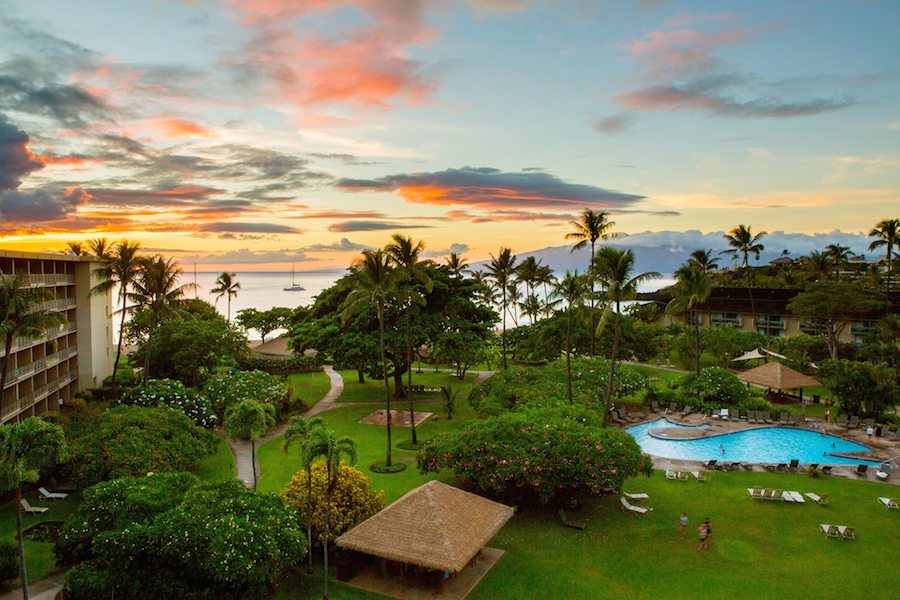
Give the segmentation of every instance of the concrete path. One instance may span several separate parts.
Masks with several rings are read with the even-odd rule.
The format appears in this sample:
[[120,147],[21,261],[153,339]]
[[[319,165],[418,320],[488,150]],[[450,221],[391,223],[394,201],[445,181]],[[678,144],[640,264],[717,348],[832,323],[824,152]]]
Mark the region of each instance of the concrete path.
[[[63,585],[64,575],[55,575],[39,580],[29,582],[29,598],[32,600],[53,600],[62,589]],[[0,600],[21,600],[22,596],[22,589],[19,587],[0,594]]]

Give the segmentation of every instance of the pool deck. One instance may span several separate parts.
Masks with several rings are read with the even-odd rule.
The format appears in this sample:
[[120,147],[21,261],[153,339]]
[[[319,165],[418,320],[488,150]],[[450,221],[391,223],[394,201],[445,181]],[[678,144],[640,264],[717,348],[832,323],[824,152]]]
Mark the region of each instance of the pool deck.
[[[883,461],[900,458],[900,442],[874,436],[870,438],[866,435],[865,427],[853,429],[816,419],[808,418],[796,425],[764,424],[755,424],[744,421],[711,419],[700,414],[692,414],[682,417],[680,412],[672,413],[659,412],[651,414],[648,418],[632,423],[626,423],[619,425],[625,428],[661,418],[665,418],[680,425],[709,425],[705,428],[689,429],[668,428],[664,435],[660,435],[661,428],[653,428],[647,433],[661,439],[677,439],[682,440],[697,439],[753,429],[772,427],[794,428],[822,432],[865,445],[873,450],[860,458],[869,461]],[[667,458],[650,455],[655,469],[691,471],[705,470],[707,462]],[[856,475],[856,465],[833,465],[833,476],[845,477],[871,481],[879,481],[875,475],[876,468],[870,466],[867,475]],[[895,473],[885,483],[900,486],[900,470],[895,469]],[[761,472],[765,470],[759,465],[754,465],[753,469]],[[845,457],[852,458],[851,454],[844,454]]]

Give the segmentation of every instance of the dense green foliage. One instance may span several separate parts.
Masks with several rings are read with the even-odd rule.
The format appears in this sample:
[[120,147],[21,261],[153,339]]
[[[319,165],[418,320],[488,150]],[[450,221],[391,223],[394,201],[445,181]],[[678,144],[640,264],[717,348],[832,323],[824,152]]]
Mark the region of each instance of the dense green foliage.
[[711,367],[701,370],[700,374],[694,373],[686,376],[678,383],[685,399],[697,399],[709,407],[734,407],[741,406],[752,396],[746,385],[739,380],[736,375],[729,371],[718,367]]
[[14,542],[10,540],[2,540],[0,543],[0,586],[4,586],[19,576],[19,552],[18,545]]
[[196,425],[206,428],[213,428],[219,420],[213,413],[208,399],[188,389],[179,381],[168,379],[151,379],[127,390],[119,400],[120,404],[147,407],[167,407],[181,412],[190,418]]
[[[555,406],[568,403],[566,391],[565,361],[559,360],[539,368],[513,367],[506,371],[498,373],[476,388],[468,400],[480,416],[497,415],[526,406],[533,407]],[[605,397],[609,372],[609,362],[600,358],[579,358],[572,361],[573,400],[577,404],[600,407]],[[617,365],[614,397],[634,395],[645,387],[645,377],[630,366]]]
[[232,405],[245,400],[255,400],[272,404],[280,404],[286,392],[286,384],[282,378],[263,371],[255,370],[230,372],[210,378],[204,387],[203,393],[211,404],[213,411],[221,417]]
[[88,486],[109,479],[131,475],[136,476],[152,472],[184,471],[190,469],[197,461],[210,454],[214,447],[214,435],[198,427],[184,414],[168,409],[121,406],[95,416],[81,415],[67,423],[66,432],[69,443],[71,459],[65,466],[68,475],[81,485]]
[[418,463],[422,472],[439,472],[446,468],[453,470],[457,476],[485,491],[508,501],[534,495],[542,504],[558,498],[583,494],[594,495],[619,491],[627,478],[643,473],[650,475],[652,465],[632,437],[620,430],[603,428],[596,412],[582,407],[563,407],[529,409],[474,422],[461,431],[442,435],[429,441],[419,450]]
[[237,313],[236,320],[239,325],[245,329],[254,329],[259,333],[262,341],[265,342],[268,334],[276,330],[288,327],[291,318],[293,314],[293,310],[286,307],[274,307],[267,310],[258,310],[254,308],[250,308],[241,310]]
[[881,419],[886,409],[900,404],[900,390],[895,379],[895,372],[891,369],[863,362],[842,359],[824,361],[816,375],[834,395],[840,404],[841,410],[849,414],[863,414],[871,418]]
[[259,355],[251,352],[247,352],[241,355],[238,360],[239,369],[250,371],[262,371],[274,375],[287,375],[295,373],[317,370],[324,364],[324,355],[320,353],[307,355],[303,354],[295,354],[289,357],[280,357]]

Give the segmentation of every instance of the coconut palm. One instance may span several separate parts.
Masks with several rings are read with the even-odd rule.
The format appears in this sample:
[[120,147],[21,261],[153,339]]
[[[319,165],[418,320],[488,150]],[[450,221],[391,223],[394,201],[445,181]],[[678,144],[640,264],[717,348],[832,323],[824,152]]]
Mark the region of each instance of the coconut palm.
[[767,234],[764,230],[754,235],[751,227],[741,224],[724,235],[730,248],[719,253],[729,255],[736,260],[739,254],[741,258],[741,264],[746,273],[749,298],[751,306],[751,314],[755,316],[755,308],[752,291],[752,275],[749,263],[749,255],[753,254],[758,258],[760,254],[765,248],[761,241]]
[[3,339],[5,353],[0,364],[0,399],[6,384],[14,339],[20,336],[38,336],[46,329],[67,322],[63,313],[43,308],[43,304],[53,300],[56,296],[50,288],[30,286],[27,274],[5,275],[0,271],[0,335]]
[[234,404],[225,411],[224,420],[224,430],[233,438],[239,438],[249,440],[251,444],[251,454],[253,473],[253,489],[256,490],[258,480],[255,452],[255,442],[266,433],[269,429],[275,425],[275,406],[268,402],[262,402],[248,398]]
[[[616,236],[610,231],[616,224],[608,220],[609,213],[601,211],[596,211],[589,209],[584,209],[580,215],[579,220],[570,222],[575,231],[566,234],[566,239],[574,239],[579,241],[571,248],[570,253],[578,250],[590,244],[590,254],[587,275],[589,279],[593,276],[593,267],[595,255],[595,246],[597,241],[609,239]],[[591,338],[590,352],[592,356],[595,352],[596,333],[595,328],[595,305],[594,282],[590,280],[590,316]]]
[[345,307],[342,312],[342,320],[345,324],[350,317],[368,308],[374,308],[379,326],[379,344],[385,392],[387,444],[385,466],[390,467],[392,446],[391,435],[391,413],[387,363],[385,351],[385,307],[388,301],[393,298],[400,283],[406,279],[406,272],[395,269],[386,253],[382,250],[367,250],[352,264],[350,275],[345,281],[345,285],[351,290],[345,301]]
[[830,260],[827,254],[814,250],[810,254],[805,260],[804,265],[805,270],[808,272],[809,276],[816,280],[820,277],[827,277],[830,271]]
[[[632,299],[636,296],[638,286],[647,281],[661,277],[658,272],[649,272],[638,274],[633,274],[635,257],[631,250],[622,250],[610,247],[603,247],[596,254],[594,264],[594,276],[604,290],[603,294],[607,304],[608,309],[613,309],[614,327],[613,341],[610,359],[610,368],[605,409],[602,418],[605,426],[606,415],[611,405],[618,349],[621,332],[621,302]],[[607,318],[608,310],[600,324],[602,328]]]
[[886,292],[892,291],[892,260],[893,248],[900,243],[900,219],[885,219],[877,224],[867,235],[876,238],[869,246],[869,251],[874,251],[882,247],[886,248],[887,271]]
[[129,291],[137,279],[140,272],[140,260],[138,254],[140,247],[139,243],[123,240],[115,245],[109,255],[103,259],[103,265],[94,271],[94,276],[102,280],[90,290],[92,295],[107,293],[116,286],[118,286],[118,293],[121,304],[119,334],[112,378],[112,385],[115,386],[116,371],[120,360],[125,328],[125,321],[129,308],[127,304]]
[[848,263],[852,255],[849,247],[839,244],[829,244],[825,249],[825,254],[829,259],[834,269],[835,280],[840,278],[840,267]]
[[[284,431],[282,445],[283,450],[287,452],[292,445],[299,444],[301,451],[301,458],[302,464],[307,474],[307,497],[306,501],[307,507],[306,511],[307,517],[307,539],[312,544],[312,464],[309,453],[309,444],[313,437],[313,432],[317,429],[324,428],[325,424],[323,419],[316,417],[307,420],[299,416],[293,418],[290,424]],[[308,563],[307,572],[312,573],[312,554],[311,550],[308,554]]]
[[507,286],[506,292],[507,304],[507,309],[515,327],[518,327],[518,318],[520,307],[523,297],[521,290],[514,279],[511,279]]
[[504,370],[508,369],[507,358],[506,315],[508,304],[508,286],[512,278],[515,271],[516,257],[508,247],[502,247],[496,257],[491,254],[491,261],[487,264],[488,277],[492,279],[501,293],[502,331],[502,361]]
[[107,238],[95,238],[87,242],[89,254],[98,258],[105,260],[111,258],[114,254],[114,250],[112,246],[108,241]]
[[680,267],[675,273],[676,280],[675,289],[675,296],[666,307],[666,312],[670,315],[675,315],[690,311],[690,317],[693,322],[695,335],[696,371],[699,375],[701,369],[700,362],[700,338],[699,317],[696,313],[696,308],[707,300],[712,290],[712,281],[707,272],[695,263],[688,262]]
[[549,316],[552,314],[553,304],[550,300],[550,297],[548,291],[548,286],[552,288],[556,283],[556,279],[551,268],[546,265],[541,265],[538,270],[537,283],[542,286],[544,298],[544,312],[545,316]]
[[67,243],[63,253],[75,256],[84,256],[88,255],[88,251],[81,242],[76,242],[72,241]]
[[567,271],[564,277],[555,284],[553,291],[553,295],[566,303],[566,345],[565,349],[566,359],[567,397],[570,404],[574,403],[572,392],[571,367],[572,335],[572,323],[575,312],[582,307],[588,294],[588,287],[585,278],[579,275],[577,271],[573,273]]
[[196,285],[192,283],[178,285],[182,271],[174,259],[167,259],[159,255],[140,259],[140,269],[137,277],[132,284],[132,290],[128,295],[128,299],[150,314],[150,323],[145,347],[144,368],[144,380],[148,379],[150,374],[152,341],[155,330],[161,319],[171,315],[174,316],[183,314],[181,308],[187,292],[195,289]]
[[413,445],[418,445],[415,422],[413,390],[412,389],[412,340],[411,336],[412,326],[411,317],[413,304],[425,305],[425,299],[414,287],[416,283],[423,285],[429,294],[433,288],[433,283],[426,270],[433,262],[426,260],[420,260],[420,256],[426,247],[424,241],[414,242],[411,237],[395,233],[392,237],[393,242],[386,246],[385,251],[393,265],[406,273],[406,283],[403,287],[403,296],[405,307],[406,344],[407,362],[407,394],[409,402],[409,408],[411,431],[411,441]]
[[451,252],[446,261],[451,275],[458,278],[469,272],[468,263],[466,258],[455,252]]
[[322,427],[311,430],[310,438],[306,446],[307,457],[311,463],[319,458],[324,459],[326,466],[326,496],[325,529],[323,553],[324,563],[324,599],[328,599],[328,540],[330,533],[330,518],[332,494],[338,481],[342,456],[346,456],[348,464],[355,465],[357,458],[357,450],[355,441],[349,437],[338,438],[334,431]]
[[715,271],[718,267],[719,259],[714,257],[712,249],[704,250],[699,248],[690,254],[689,261],[695,262],[702,267],[705,271],[710,272]]
[[19,558],[24,600],[29,599],[29,591],[23,531],[22,508],[22,482],[36,482],[39,478],[41,468],[54,464],[66,458],[67,451],[63,429],[57,424],[35,417],[29,417],[18,423],[0,425],[0,467],[5,489],[15,488],[16,494],[16,518],[19,546]]
[[227,272],[223,272],[217,277],[215,287],[209,292],[216,295],[216,302],[224,295],[227,299],[227,319],[230,324],[231,306],[231,298],[237,296],[242,284],[235,279],[237,273]]

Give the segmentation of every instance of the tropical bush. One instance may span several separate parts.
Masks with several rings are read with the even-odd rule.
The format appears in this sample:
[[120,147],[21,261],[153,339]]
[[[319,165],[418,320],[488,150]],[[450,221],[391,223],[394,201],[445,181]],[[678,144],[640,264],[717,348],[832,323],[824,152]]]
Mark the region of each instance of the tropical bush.
[[620,491],[625,480],[641,473],[650,474],[653,466],[632,437],[620,430],[601,428],[598,412],[582,407],[565,406],[552,408],[527,409],[475,422],[463,430],[444,434],[427,442],[419,449],[418,462],[421,472],[439,472],[445,468],[453,470],[457,476],[484,491],[508,500],[516,501],[523,497],[535,496],[542,504],[580,494],[594,495]]
[[245,400],[253,400],[275,404],[279,404],[286,392],[286,387],[283,379],[260,370],[252,371],[238,371],[210,378],[204,388],[204,394],[209,401],[213,411],[221,417],[232,405]]
[[[330,542],[381,510],[384,505],[384,494],[374,488],[369,478],[355,468],[341,464],[332,495],[329,522]],[[306,470],[298,471],[282,490],[282,497],[287,504],[297,510],[301,521],[307,524],[309,517],[308,507],[311,506],[312,527],[316,533],[316,541],[320,544],[324,542],[325,528],[327,473],[325,462],[316,462],[312,468],[312,495],[308,494],[308,479]]]
[[751,394],[746,385],[738,379],[736,375],[725,369],[718,367],[712,367],[701,370],[700,374],[694,373],[685,376],[678,384],[684,400],[692,404],[697,404],[701,403],[710,407],[738,407],[747,401]]
[[0,585],[4,586],[19,576],[19,549],[17,543],[11,540],[2,540],[0,543]]
[[826,360],[820,366],[817,377],[834,395],[840,405],[841,410],[849,414],[858,414],[862,413],[871,418],[881,419],[887,408],[900,404],[900,391],[892,369],[867,363],[841,359],[839,360]]
[[179,381],[168,379],[156,379],[145,382],[126,391],[119,400],[120,404],[147,407],[164,406],[181,412],[188,416],[196,425],[206,428],[213,428],[219,420],[213,412],[207,399],[189,390]]
[[[470,403],[481,417],[497,415],[525,406],[532,407],[547,407],[568,404],[566,389],[566,369],[564,360],[558,360],[539,368],[517,367],[498,373],[474,389],[469,398]],[[572,360],[573,401],[577,404],[596,406],[604,402],[609,373],[609,362],[600,358],[578,358]],[[619,397],[632,395],[644,389],[647,379],[636,370],[628,366],[617,364],[614,395]]]
[[164,472],[189,470],[200,460],[213,452],[216,438],[212,433],[198,427],[184,414],[170,409],[119,406],[95,416],[78,415],[66,424],[66,434],[71,458],[63,470],[73,480],[87,486],[117,477],[144,475],[149,472]]
[[265,594],[267,586],[291,565],[300,561],[306,552],[306,542],[297,514],[276,496],[256,494],[236,480],[199,483],[192,487],[174,507],[156,515],[150,523],[132,525],[108,531],[95,537],[93,547],[96,558],[85,566],[67,573],[65,588],[68,597],[83,598],[109,597],[114,589],[116,598],[128,600],[182,598],[207,600],[257,598]]
[[324,355],[320,353],[311,355],[297,354],[283,358],[259,355],[249,352],[241,355],[238,360],[239,369],[251,371],[257,370],[266,372],[273,375],[286,375],[294,373],[318,370],[324,363]]

